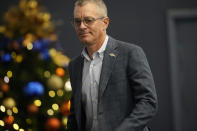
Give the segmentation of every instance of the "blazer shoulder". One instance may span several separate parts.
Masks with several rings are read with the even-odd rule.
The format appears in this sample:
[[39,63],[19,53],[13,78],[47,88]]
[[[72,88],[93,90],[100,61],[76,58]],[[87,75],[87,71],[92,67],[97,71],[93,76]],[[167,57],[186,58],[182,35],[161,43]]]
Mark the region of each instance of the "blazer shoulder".
[[72,58],[69,64],[69,65],[78,63],[82,58],[82,56],[80,55],[78,56],[74,56],[76,57]]
[[73,71],[71,70],[77,67],[79,65],[81,65],[83,59],[82,56],[78,55],[80,56],[77,56],[71,59],[71,61],[70,61],[68,66],[69,72]]
[[133,43],[126,42],[114,39],[115,38],[112,38],[112,42],[113,40],[115,44],[116,43],[118,48],[120,49],[118,50],[123,50],[124,52],[128,52],[138,50],[144,51],[143,50],[140,46]]

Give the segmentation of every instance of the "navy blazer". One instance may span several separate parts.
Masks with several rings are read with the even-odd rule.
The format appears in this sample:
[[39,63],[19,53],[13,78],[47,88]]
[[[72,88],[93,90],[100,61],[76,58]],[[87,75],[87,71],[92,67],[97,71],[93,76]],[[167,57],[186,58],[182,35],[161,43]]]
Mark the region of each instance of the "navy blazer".
[[[98,117],[99,131],[148,131],[147,124],[157,112],[157,97],[153,77],[148,63],[145,55],[143,51],[140,47],[133,44],[127,43],[113,39],[114,38],[110,37],[109,38],[106,49],[104,53],[104,56],[99,85],[98,104]],[[85,131],[85,115],[82,104],[81,99],[82,81],[82,77],[83,63],[84,61],[82,56],[78,56],[70,62],[69,66],[69,70],[72,89],[71,108],[71,113],[68,119],[68,123],[67,128],[68,131]]]

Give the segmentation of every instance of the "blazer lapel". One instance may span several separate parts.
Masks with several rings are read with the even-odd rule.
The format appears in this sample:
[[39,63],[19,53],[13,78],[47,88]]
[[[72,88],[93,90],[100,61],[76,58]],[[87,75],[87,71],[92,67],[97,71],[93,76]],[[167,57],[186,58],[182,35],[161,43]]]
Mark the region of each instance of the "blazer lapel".
[[77,76],[76,79],[76,84],[77,86],[75,87],[81,88],[76,90],[75,105],[76,109],[75,107],[76,113],[76,118],[78,125],[79,129],[81,129],[81,122],[82,116],[81,111],[82,105],[81,107],[82,103],[81,105],[81,100],[82,84],[82,79],[83,63],[83,58],[80,56],[78,63],[76,63],[75,67],[77,75],[75,76]]
[[100,78],[99,89],[99,99],[98,99],[99,101],[102,96],[106,88],[108,80],[109,80],[111,72],[112,72],[113,68],[113,66],[118,55],[118,54],[117,50],[115,50],[117,46],[117,45],[114,39],[110,37],[109,38],[108,43],[106,49],[104,53],[104,57],[102,67]]

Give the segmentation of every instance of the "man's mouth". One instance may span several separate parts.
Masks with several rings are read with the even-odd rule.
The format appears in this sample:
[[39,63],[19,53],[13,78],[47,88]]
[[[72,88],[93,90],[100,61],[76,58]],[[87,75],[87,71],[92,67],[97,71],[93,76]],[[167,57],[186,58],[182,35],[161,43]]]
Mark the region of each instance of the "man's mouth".
[[79,36],[84,37],[82,36],[86,36],[90,33],[80,33]]
[[77,34],[81,37],[84,37],[90,34],[90,32],[81,31],[82,32],[80,32]]

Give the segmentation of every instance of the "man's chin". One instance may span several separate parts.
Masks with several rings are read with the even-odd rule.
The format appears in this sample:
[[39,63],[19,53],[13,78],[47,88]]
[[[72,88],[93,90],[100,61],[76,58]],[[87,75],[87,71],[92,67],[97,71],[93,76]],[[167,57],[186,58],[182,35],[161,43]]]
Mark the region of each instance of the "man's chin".
[[89,42],[89,40],[87,38],[83,37],[78,39],[81,41],[79,42],[86,44],[90,43]]

